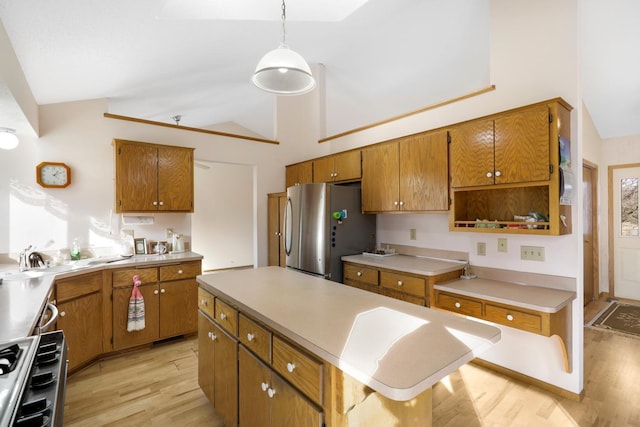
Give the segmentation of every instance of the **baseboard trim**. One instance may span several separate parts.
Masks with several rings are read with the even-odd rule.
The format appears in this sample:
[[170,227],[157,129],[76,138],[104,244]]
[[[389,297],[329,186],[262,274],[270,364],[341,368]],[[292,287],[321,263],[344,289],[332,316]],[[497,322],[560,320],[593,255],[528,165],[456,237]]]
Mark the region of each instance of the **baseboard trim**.
[[579,394],[574,393],[564,389],[545,382],[521,373],[481,359],[475,358],[471,363],[494,371],[517,380],[537,387],[573,401],[580,402],[584,396],[584,390]]

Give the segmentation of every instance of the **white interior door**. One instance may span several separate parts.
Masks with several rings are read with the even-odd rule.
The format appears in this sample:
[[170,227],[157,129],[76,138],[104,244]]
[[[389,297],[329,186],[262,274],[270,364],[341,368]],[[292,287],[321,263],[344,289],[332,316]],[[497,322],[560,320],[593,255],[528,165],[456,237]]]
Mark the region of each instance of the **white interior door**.
[[613,292],[615,297],[640,300],[640,260],[639,209],[640,167],[628,167],[626,168],[618,168],[613,170],[613,192],[612,196],[613,204],[613,233],[614,255],[614,281]]

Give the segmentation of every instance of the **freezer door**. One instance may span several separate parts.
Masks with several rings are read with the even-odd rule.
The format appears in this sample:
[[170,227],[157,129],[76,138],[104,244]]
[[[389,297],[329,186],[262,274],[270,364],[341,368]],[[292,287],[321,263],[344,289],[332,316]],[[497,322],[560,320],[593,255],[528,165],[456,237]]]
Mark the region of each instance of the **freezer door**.
[[285,240],[286,266],[314,274],[326,275],[327,261],[327,204],[326,184],[320,183],[318,184],[306,184],[289,187],[287,191],[287,202],[285,210]]

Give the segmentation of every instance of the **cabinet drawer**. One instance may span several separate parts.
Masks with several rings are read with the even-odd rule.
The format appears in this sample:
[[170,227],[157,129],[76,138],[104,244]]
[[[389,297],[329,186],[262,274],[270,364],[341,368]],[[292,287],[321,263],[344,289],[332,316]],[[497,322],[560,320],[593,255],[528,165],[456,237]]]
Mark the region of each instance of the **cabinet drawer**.
[[164,266],[160,267],[160,281],[167,281],[185,279],[190,278],[194,278],[201,273],[201,263],[198,261],[194,262],[187,262],[175,265]]
[[118,287],[133,286],[133,276],[138,275],[143,284],[154,283],[158,282],[158,270],[155,266],[151,268],[135,268],[114,270],[112,279],[113,287]]
[[228,332],[234,336],[237,336],[237,332],[238,314],[237,310],[227,304],[218,298],[215,298],[215,320]]
[[458,296],[458,295],[436,292],[436,303],[438,307],[451,311],[475,317],[482,318],[482,302],[468,298]]
[[496,323],[526,331],[540,334],[542,331],[542,321],[540,315],[529,313],[508,307],[504,306],[499,306],[487,303],[485,309],[485,319]]
[[343,269],[343,275],[345,280],[347,279],[360,282],[365,283],[376,286],[378,286],[378,270],[374,268],[351,264],[345,263]]
[[271,352],[271,338],[272,334],[267,330],[252,320],[241,314],[239,314],[239,322],[238,326],[239,330],[238,335],[240,341],[260,358],[268,364],[271,360],[270,356]]
[[99,272],[56,281],[56,300],[61,303],[74,298],[100,291],[102,288],[102,272]]
[[274,369],[287,380],[316,403],[322,405],[322,393],[323,365],[319,361],[297,349],[275,335],[273,338],[273,359],[272,364]]
[[198,308],[201,310],[211,318],[214,318],[214,297],[202,288],[198,288]]
[[401,274],[382,271],[380,273],[380,283],[382,287],[410,294],[423,298],[426,296],[426,287],[424,279]]

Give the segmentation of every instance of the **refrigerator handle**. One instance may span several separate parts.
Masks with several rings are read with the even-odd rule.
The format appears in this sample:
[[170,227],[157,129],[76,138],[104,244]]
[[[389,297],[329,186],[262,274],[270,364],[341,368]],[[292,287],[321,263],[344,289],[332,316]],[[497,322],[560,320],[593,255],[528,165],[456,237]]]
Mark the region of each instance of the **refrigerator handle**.
[[283,239],[285,252],[287,256],[291,255],[292,243],[292,207],[292,203],[291,198],[287,197],[284,213],[284,237]]

